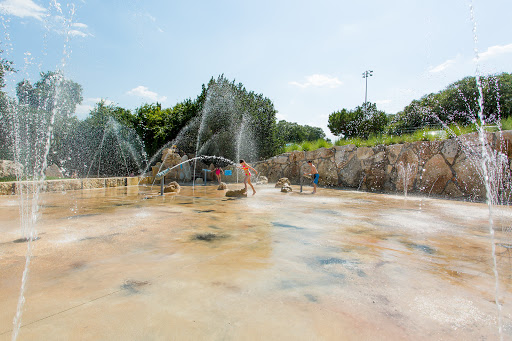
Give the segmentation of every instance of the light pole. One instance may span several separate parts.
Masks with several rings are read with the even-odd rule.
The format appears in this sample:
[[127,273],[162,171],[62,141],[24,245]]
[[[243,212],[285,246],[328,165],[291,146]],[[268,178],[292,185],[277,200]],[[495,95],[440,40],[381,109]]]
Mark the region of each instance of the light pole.
[[362,77],[365,78],[366,85],[365,86],[365,101],[364,103],[365,111],[366,113],[367,101],[367,81],[368,77],[373,76],[373,71],[371,70],[365,70],[367,71],[363,72]]

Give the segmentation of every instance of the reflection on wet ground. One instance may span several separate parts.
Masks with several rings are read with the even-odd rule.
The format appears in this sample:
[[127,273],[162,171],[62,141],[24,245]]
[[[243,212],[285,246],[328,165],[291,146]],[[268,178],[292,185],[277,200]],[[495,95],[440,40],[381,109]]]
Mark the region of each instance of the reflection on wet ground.
[[[229,201],[215,186],[186,187],[177,195],[158,196],[158,188],[131,187],[43,194],[30,271],[20,339],[178,339],[237,340],[241,339],[332,340],[355,339],[422,340],[499,339],[487,206],[480,204],[323,189],[316,195],[286,194],[270,186],[259,187],[257,196]],[[27,247],[26,240],[22,241],[17,205],[10,196],[0,198],[0,339],[10,340]],[[504,338],[512,338],[511,310],[512,242],[509,232],[512,210],[504,207],[496,210],[495,222],[499,283],[499,300],[503,306]]]

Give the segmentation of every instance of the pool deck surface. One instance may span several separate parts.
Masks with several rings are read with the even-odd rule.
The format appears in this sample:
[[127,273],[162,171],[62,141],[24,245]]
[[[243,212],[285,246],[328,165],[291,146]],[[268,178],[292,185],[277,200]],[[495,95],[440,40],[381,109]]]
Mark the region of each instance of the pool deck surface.
[[[38,239],[30,243],[32,255],[18,340],[481,340],[500,339],[487,205],[483,204],[319,188],[318,194],[292,192],[282,193],[271,185],[256,186],[258,194],[240,199],[227,198],[213,186],[182,187],[181,194],[158,196],[159,189],[135,186],[49,193],[41,194],[39,218],[36,227]],[[11,340],[28,243],[22,240],[18,196],[0,196],[0,340]],[[498,297],[502,305],[503,339],[512,339],[512,242],[510,232],[504,234],[501,229],[511,228],[512,210],[508,207],[495,209],[496,250],[498,266]],[[243,185],[229,184],[230,189],[239,189]]]

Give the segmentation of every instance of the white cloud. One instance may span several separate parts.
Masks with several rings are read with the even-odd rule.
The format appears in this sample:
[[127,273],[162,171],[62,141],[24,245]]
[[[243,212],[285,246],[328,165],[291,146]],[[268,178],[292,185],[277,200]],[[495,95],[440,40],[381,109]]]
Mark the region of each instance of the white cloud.
[[437,73],[441,72],[445,70],[454,64],[455,64],[456,60],[454,59],[450,59],[434,67],[431,67],[429,70],[430,73]]
[[6,0],[0,3],[0,13],[17,16],[23,18],[28,17],[32,17],[38,20],[42,20],[44,15],[46,14],[46,9],[36,4],[31,0]]
[[68,33],[71,36],[77,36],[86,37],[89,35],[85,33],[77,30],[69,30]]
[[479,54],[479,59],[482,60],[490,59],[496,57],[500,55],[512,53],[512,44],[507,44],[509,45],[497,45],[489,47],[486,51]]
[[76,106],[75,115],[80,119],[85,119],[93,109],[93,107],[92,105],[84,104],[80,104]]
[[88,25],[87,25],[83,23],[73,23],[71,26],[78,28],[82,28],[83,29],[88,28]]
[[167,97],[165,96],[160,96],[156,93],[152,91],[150,91],[147,87],[143,86],[139,86],[127,92],[127,94],[132,96],[136,96],[149,99],[153,101],[157,101],[162,102],[166,101]]
[[384,99],[386,100],[378,100],[374,102],[378,105],[384,105],[388,104],[392,102],[392,100],[388,99]]
[[85,31],[88,29],[88,25],[83,23],[72,23],[70,27],[72,27],[71,28],[67,30],[67,34],[72,37],[77,36],[83,37],[92,36],[91,34],[84,32]]
[[328,75],[314,74],[306,77],[306,82],[301,83],[293,81],[288,83],[302,88],[313,87],[326,87],[335,88],[343,84],[337,77],[333,77]]
[[276,112],[276,118],[279,120],[286,120],[286,116],[278,112],[277,114]]

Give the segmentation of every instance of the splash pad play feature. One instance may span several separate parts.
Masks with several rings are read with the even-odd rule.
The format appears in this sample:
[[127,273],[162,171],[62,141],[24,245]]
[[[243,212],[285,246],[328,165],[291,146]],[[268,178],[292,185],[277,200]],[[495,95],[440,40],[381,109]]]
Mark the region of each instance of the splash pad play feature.
[[[158,188],[130,187],[42,194],[40,229],[25,295],[24,316],[18,339],[33,339],[47,334],[69,339],[79,337],[88,339],[133,338],[256,339],[269,338],[306,340],[317,339],[469,339],[498,337],[493,287],[494,278],[488,238],[486,205],[429,199],[322,189],[321,195],[283,194],[270,185],[259,187],[257,196],[240,200],[229,200],[213,186],[184,186],[179,196],[157,196]],[[20,273],[24,266],[25,244],[16,242],[19,222],[14,197],[4,195],[0,200],[2,249],[0,294],[4,309],[0,313],[1,339],[9,339],[12,327],[12,311],[16,309]],[[501,300],[510,301],[510,256],[505,248],[499,248]],[[505,206],[495,224],[506,224],[512,212]],[[504,304],[504,326],[510,325],[510,309]],[[510,337],[511,330],[505,327],[504,336]]]
[[[17,197],[0,197],[0,276],[0,297],[6,308],[0,311],[0,337],[31,340],[48,334],[57,338],[85,338],[304,339],[442,339],[511,338],[510,283],[511,277],[510,186],[510,159],[495,152],[486,137],[482,84],[477,67],[479,109],[472,114],[480,143],[472,147],[461,142],[484,181],[487,205],[408,197],[407,191],[414,177],[414,168],[404,162],[398,171],[405,197],[323,189],[317,196],[278,192],[271,186],[261,188],[255,198],[233,201],[206,183],[208,169],[199,167],[199,173],[204,172],[204,186],[195,187],[197,162],[209,154],[258,160],[258,144],[251,129],[257,122],[226,82],[209,86],[201,112],[148,161],[138,134],[114,120],[96,115],[97,122],[83,131],[86,141],[97,139],[98,144],[78,147],[66,138],[66,121],[75,109],[65,105],[73,84],[63,77],[68,56],[67,38],[63,60],[57,71],[44,74],[44,82],[22,84],[18,103],[7,100],[5,117],[11,119],[12,151],[9,157],[21,166],[16,175]],[[65,173],[99,177],[141,175],[135,179],[163,179],[174,167],[186,166],[193,186],[184,186],[179,195],[158,195],[158,186],[126,186],[122,188],[84,189],[76,190],[64,189],[55,193],[43,193],[49,160],[60,163]],[[166,146],[184,144],[196,151],[165,170]],[[42,102],[33,95],[43,88],[51,89]],[[68,36],[75,10],[73,5],[69,19],[64,19]],[[51,5],[61,19],[64,13],[56,0]],[[156,166],[154,161],[162,155],[162,164]]]

